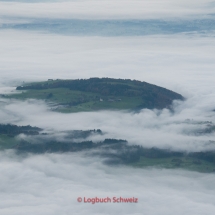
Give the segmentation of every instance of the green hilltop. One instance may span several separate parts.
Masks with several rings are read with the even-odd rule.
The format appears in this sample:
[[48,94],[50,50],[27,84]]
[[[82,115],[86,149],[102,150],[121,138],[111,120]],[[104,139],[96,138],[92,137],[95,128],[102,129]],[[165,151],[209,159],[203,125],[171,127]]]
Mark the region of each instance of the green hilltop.
[[31,98],[44,100],[53,105],[53,110],[64,112],[96,111],[97,110],[139,110],[143,108],[153,109],[155,108],[159,109],[170,108],[173,100],[183,100],[182,95],[161,87],[144,82],[135,80],[125,79],[101,78],[91,78],[89,79],[63,80],[58,79],[56,80],[50,79],[44,82],[29,83],[22,86],[18,86],[16,89],[21,92],[17,94],[7,95],[8,98],[23,99],[27,99]]

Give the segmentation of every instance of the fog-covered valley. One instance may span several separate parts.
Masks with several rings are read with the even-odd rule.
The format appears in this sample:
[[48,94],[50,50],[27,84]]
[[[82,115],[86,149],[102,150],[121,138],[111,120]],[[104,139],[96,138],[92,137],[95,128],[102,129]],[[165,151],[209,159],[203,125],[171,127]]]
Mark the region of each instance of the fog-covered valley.
[[[16,92],[16,87],[28,82],[43,81],[50,79],[75,79],[95,77],[107,77],[145,81],[169,89],[182,95],[185,101],[174,100],[171,109],[143,109],[139,112],[102,110],[93,112],[61,113],[52,111],[48,103],[43,100],[29,99],[24,101],[0,97],[0,124],[28,125],[41,128],[52,140],[67,141],[67,131],[101,129],[103,135],[95,134],[75,141],[92,141],[97,143],[109,138],[126,140],[129,147],[136,145],[149,149],[154,148],[186,153],[215,152],[215,134],[213,130],[215,122],[215,88],[214,84],[215,54],[214,48],[215,44],[214,22],[215,2],[206,0],[192,1],[122,1],[94,1],[90,0],[80,1],[17,1],[0,1],[0,45],[1,49],[0,68],[0,95],[6,95]],[[162,168],[155,166],[140,168],[124,164],[114,165],[105,163],[107,157],[98,156],[99,148],[94,148],[92,152],[88,150],[82,150],[75,152],[46,152],[39,154],[30,152],[18,154],[15,149],[0,150],[0,208],[1,214],[15,215],[28,213],[45,215],[66,214],[166,214],[215,214],[214,195],[214,173],[204,173],[178,168]],[[113,197],[138,198],[138,203],[98,203],[94,205],[77,201],[78,197],[101,198]],[[18,137],[33,142],[30,136],[22,134]]]

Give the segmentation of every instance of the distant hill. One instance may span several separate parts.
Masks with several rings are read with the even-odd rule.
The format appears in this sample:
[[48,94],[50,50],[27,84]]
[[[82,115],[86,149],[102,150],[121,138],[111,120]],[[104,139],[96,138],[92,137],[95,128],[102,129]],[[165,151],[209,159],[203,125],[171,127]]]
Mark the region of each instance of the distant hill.
[[[121,164],[144,168],[148,167],[167,168],[178,168],[209,173],[215,172],[215,151],[211,150],[202,152],[192,152],[188,153],[185,151],[175,151],[156,148],[154,147],[148,149],[130,142],[130,144],[124,139],[116,139],[108,138],[100,129],[86,130],[76,130],[64,131],[64,137],[60,141],[57,134],[57,137],[51,133],[43,133],[43,129],[37,127],[27,126],[20,126],[8,124],[0,124],[0,151],[2,150],[13,149],[17,154],[34,153],[38,154],[43,153],[75,153],[80,151],[87,152],[88,155],[100,157],[107,164],[116,165]],[[207,130],[203,129],[200,133],[202,135],[207,135]],[[92,140],[95,135],[100,137],[98,141]],[[202,122],[203,124],[209,122]]]
[[88,79],[64,80],[54,80],[50,79],[44,82],[31,83],[23,86],[19,86],[15,88],[23,93],[7,96],[10,97],[20,99],[29,99],[27,98],[43,99],[56,105],[54,109],[65,112],[70,112],[89,111],[109,109],[124,110],[122,109],[139,110],[143,108],[147,108],[151,109],[155,108],[159,109],[168,108],[171,106],[173,100],[183,100],[183,96],[177,93],[167,89],[154,85],[148,83],[135,80],[125,79],[99,78],[92,78]]
[[[201,172],[206,173],[210,173],[215,172],[215,151],[195,152],[189,153],[180,151],[174,151],[156,148],[155,147],[149,148],[145,148],[141,146],[137,145],[130,145],[126,140],[120,139],[105,139],[102,141],[95,142],[84,138],[81,142],[77,141],[81,136],[75,141],[72,139],[69,140],[69,135],[66,141],[61,141],[50,139],[50,136],[36,140],[35,134],[32,138],[34,138],[34,143],[30,141],[23,140],[18,142],[17,141],[12,145],[10,144],[7,148],[14,149],[19,153],[34,153],[38,154],[43,153],[75,153],[81,151],[87,152],[88,156],[90,155],[94,157],[97,156],[103,159],[106,164],[115,165],[121,164],[128,165],[135,167],[144,168],[153,167],[170,169],[174,169],[178,168]],[[97,134],[98,136],[99,134],[98,130],[91,130],[87,131],[76,131],[74,135],[76,136],[77,132],[84,136],[86,132],[89,136]],[[1,141],[0,144],[1,147]]]

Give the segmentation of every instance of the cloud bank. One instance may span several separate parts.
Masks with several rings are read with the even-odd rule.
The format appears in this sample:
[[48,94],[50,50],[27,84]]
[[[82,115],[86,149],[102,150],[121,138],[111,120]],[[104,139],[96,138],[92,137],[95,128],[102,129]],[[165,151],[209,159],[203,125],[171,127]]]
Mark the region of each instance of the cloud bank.
[[97,19],[146,19],[144,18],[150,19],[171,18],[178,17],[176,18],[200,17],[198,16],[204,17],[215,12],[215,8],[211,1],[207,0],[199,0],[194,2],[191,0],[187,1],[183,0],[168,0],[164,1],[154,0],[133,0],[135,1],[113,0],[109,1],[105,0],[95,0],[75,1],[71,1],[45,2],[0,2],[0,12],[1,16],[23,17],[42,18],[60,18]]
[[[1,192],[0,197],[0,209],[2,213],[9,215],[28,213],[40,215],[53,215],[61,213],[65,215],[74,214],[92,214],[143,214],[141,213],[162,215],[175,214],[213,214],[215,209],[214,200],[214,195],[215,187],[213,182],[215,178],[214,174],[203,174],[192,172],[169,170],[147,169],[135,169],[127,167],[116,167],[116,168],[105,166],[98,159],[89,157],[81,153],[75,154],[53,154],[28,156],[21,158],[16,156],[11,150],[5,153],[1,152],[0,161],[1,176],[0,177],[0,188]],[[95,205],[88,203],[78,203],[76,198],[81,197],[93,198],[97,196],[101,198],[110,197],[134,197],[138,198],[138,204],[128,203],[102,203]]]
[[[154,1],[124,1],[120,0],[110,1],[88,1],[20,1],[0,2],[0,25],[10,25],[11,30],[0,29],[0,45],[1,49],[0,68],[0,93],[5,94],[15,90],[15,86],[27,81],[36,81],[59,78],[66,79],[97,77],[127,78],[145,81],[167,88],[182,94],[187,100],[183,102],[173,102],[174,113],[167,110],[143,110],[139,113],[109,111],[69,114],[62,114],[50,111],[49,107],[42,101],[31,100],[25,101],[20,101],[0,99],[0,117],[1,123],[13,123],[19,125],[29,125],[41,127],[60,136],[64,130],[91,129],[102,129],[105,134],[102,138],[114,138],[127,139],[130,144],[137,144],[147,147],[165,148],[182,151],[195,151],[214,150],[214,133],[202,135],[195,134],[200,129],[204,129],[206,125],[198,122],[207,121],[215,122],[215,102],[214,71],[215,67],[214,56],[214,33],[213,28],[209,31],[202,31],[200,27],[195,31],[190,32],[182,25],[181,33],[174,33],[169,34],[161,31],[156,35],[137,36],[103,37],[98,35],[90,36],[70,36],[50,31],[44,32],[43,28],[30,31],[23,29],[16,30],[14,26],[18,24],[27,24],[40,19],[50,19],[54,25],[60,18],[64,25],[63,19],[102,20],[131,20],[135,19],[146,20],[167,20],[171,22],[178,22],[182,20],[201,20],[197,26],[201,27],[203,20],[210,19],[213,26],[215,7],[214,2],[208,0],[188,1],[180,0]],[[10,215],[27,214],[48,215],[63,214],[147,214],[152,215],[185,214],[206,214],[211,215],[215,213],[214,194],[214,174],[204,174],[179,170],[150,169],[139,169],[122,166],[115,167],[104,165],[102,159],[83,152],[79,153],[30,155],[19,156],[12,151],[0,151],[0,210],[2,214]],[[139,198],[139,204],[102,204],[94,205],[77,202],[77,197],[108,197],[118,196]],[[100,140],[95,136],[93,140]],[[175,27],[169,24],[168,28]]]
[[1,114],[2,122],[23,125],[29,124],[47,129],[56,131],[84,129],[101,129],[107,133],[106,137],[126,139],[132,144],[137,144],[150,147],[168,148],[178,150],[193,151],[210,150],[215,148],[213,147],[214,133],[196,137],[195,131],[205,126],[194,123],[189,124],[185,123],[185,119],[191,119],[196,122],[207,121],[214,123],[215,107],[214,97],[215,89],[212,77],[214,73],[215,64],[213,59],[214,53],[213,46],[214,42],[214,35],[185,34],[152,36],[124,38],[88,37],[73,37],[16,31],[0,31],[2,52],[2,56],[0,60],[1,70],[1,93],[9,92],[24,81],[46,80],[50,78],[79,78],[100,77],[129,78],[144,81],[162,86],[182,94],[187,100],[181,103],[175,102],[174,107],[174,114],[166,110],[161,111],[145,110],[137,114],[122,112],[107,112],[66,114],[54,113],[42,102],[33,101],[21,102],[10,101],[10,105],[2,99]]

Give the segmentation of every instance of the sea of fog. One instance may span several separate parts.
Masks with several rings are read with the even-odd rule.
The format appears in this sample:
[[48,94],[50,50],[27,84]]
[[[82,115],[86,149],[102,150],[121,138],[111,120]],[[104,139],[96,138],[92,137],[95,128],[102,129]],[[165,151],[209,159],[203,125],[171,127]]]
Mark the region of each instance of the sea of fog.
[[[215,134],[196,136],[194,130],[202,128],[198,122],[208,121],[215,123],[215,74],[215,30],[215,2],[207,0],[168,0],[164,1],[152,0],[115,0],[51,1],[13,1],[0,1],[0,94],[14,92],[16,86],[25,82],[52,79],[69,79],[99,77],[106,77],[141,80],[167,88],[183,95],[187,100],[173,102],[173,111],[144,109],[138,113],[123,111],[105,111],[64,114],[51,111],[47,104],[42,101],[33,100],[21,101],[0,99],[0,123],[37,126],[49,131],[54,131],[56,135],[63,130],[75,130],[100,129],[106,133],[103,137],[125,139],[131,144],[190,152],[215,150]],[[170,214],[209,215],[215,213],[214,181],[215,174],[202,173],[180,170],[172,170],[152,168],[141,169],[123,166],[108,166],[104,164],[102,158],[92,157],[84,152],[76,153],[31,155],[19,156],[12,150],[0,151],[0,214],[9,215],[20,215],[27,214],[38,215],[103,214],[166,215]],[[77,202],[77,198],[110,197],[138,197],[138,203],[102,203],[94,204]],[[93,140],[97,141],[100,137],[94,136]],[[188,119],[193,123],[186,123]]]

